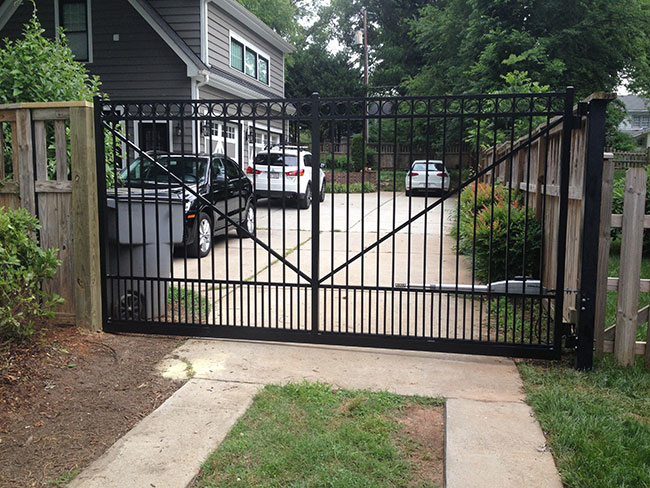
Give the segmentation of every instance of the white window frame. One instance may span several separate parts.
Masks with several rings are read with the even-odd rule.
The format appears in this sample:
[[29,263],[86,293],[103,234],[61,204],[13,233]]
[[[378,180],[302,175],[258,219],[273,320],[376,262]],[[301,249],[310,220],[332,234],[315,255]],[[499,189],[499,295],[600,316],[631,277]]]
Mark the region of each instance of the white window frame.
[[[92,13],[91,0],[86,0],[87,10],[87,31],[88,53],[88,60],[79,62],[91,64],[94,58],[93,47],[92,18]],[[55,27],[56,39],[59,40],[60,16],[60,0],[54,0],[54,9]]]
[[[228,65],[230,69],[244,75],[249,78],[253,79],[265,86],[271,86],[271,56],[267,53],[259,48],[255,45],[247,41],[242,37],[232,31],[229,31],[228,52]],[[243,45],[243,72],[231,65],[231,53],[232,39]],[[253,76],[246,73],[246,64],[245,62],[247,49],[256,52],[256,70],[257,76]],[[259,78],[259,71],[260,57],[265,59],[267,62],[267,82],[261,81]]]

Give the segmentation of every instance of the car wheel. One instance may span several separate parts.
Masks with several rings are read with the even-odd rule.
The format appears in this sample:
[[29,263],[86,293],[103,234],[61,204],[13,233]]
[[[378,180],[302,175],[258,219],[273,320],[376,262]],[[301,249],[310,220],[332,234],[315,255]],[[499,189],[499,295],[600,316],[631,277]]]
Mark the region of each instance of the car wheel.
[[212,221],[206,213],[201,212],[198,219],[196,234],[194,242],[188,247],[188,255],[191,257],[198,257],[203,258],[209,254],[212,246],[213,234]]
[[237,235],[241,238],[245,238],[250,237],[254,234],[255,230],[255,210],[253,205],[249,204],[246,210],[242,220],[240,223],[240,227],[237,228]]
[[304,195],[301,196],[298,201],[298,205],[300,209],[308,209],[311,204],[312,197],[311,188],[310,184],[308,184],[305,191]]
[[412,190],[406,190],[405,193],[406,196],[412,196]]
[[323,185],[322,183],[321,188],[319,197],[319,201],[322,202],[325,200],[325,184],[323,181]]

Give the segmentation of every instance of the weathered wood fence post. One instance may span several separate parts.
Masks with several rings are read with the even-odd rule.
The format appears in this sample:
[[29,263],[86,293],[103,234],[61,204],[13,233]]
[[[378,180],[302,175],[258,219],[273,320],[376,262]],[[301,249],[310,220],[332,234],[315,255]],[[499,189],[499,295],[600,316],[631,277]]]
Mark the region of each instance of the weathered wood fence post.
[[86,106],[70,108],[71,157],[72,177],[72,211],[74,242],[75,305],[77,325],[92,330],[100,330],[102,325],[99,238],[97,183],[95,148],[94,114],[92,103]]
[[644,224],[647,171],[645,167],[629,168],[626,173],[620,264],[617,311],[617,317],[614,350],[615,356],[621,365],[630,366],[634,363],[635,355],[636,333],[638,322],[638,312]]
[[603,164],[602,189],[599,238],[596,301],[594,333],[595,347],[595,356],[599,359],[603,357],[604,339],[604,333],[606,322],[606,299],[608,275],[608,265],[610,249],[611,235],[611,216],[612,210],[614,165],[612,153],[605,153]]

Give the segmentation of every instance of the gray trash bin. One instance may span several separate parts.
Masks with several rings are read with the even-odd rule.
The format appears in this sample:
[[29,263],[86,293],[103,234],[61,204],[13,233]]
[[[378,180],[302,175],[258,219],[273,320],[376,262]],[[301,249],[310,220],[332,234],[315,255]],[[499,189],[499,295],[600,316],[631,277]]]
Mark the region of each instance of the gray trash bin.
[[108,281],[108,304],[113,318],[124,320],[151,320],[165,314],[169,281],[171,274],[173,242],[182,242],[183,232],[183,200],[175,197],[171,200],[152,194],[148,195],[132,189],[130,196],[120,188],[117,197],[111,195],[107,200],[108,247],[107,258],[107,273],[117,277]]

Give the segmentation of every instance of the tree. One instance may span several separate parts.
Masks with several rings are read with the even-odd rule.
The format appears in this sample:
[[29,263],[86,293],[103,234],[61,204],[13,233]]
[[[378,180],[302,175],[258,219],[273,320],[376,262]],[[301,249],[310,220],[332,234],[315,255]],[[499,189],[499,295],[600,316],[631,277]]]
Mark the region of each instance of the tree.
[[323,43],[313,43],[306,46],[294,54],[292,66],[287,66],[285,92],[287,97],[294,98],[308,97],[314,92],[318,92],[322,96],[326,97],[349,96],[363,96],[364,90],[361,78],[361,73],[352,66],[347,56],[343,53],[333,54],[328,51]]
[[309,13],[308,4],[307,0],[238,0],[240,4],[256,16],[263,22],[286,40],[292,43],[300,42],[304,34],[304,30],[299,21],[302,18]]
[[354,45],[354,32],[363,28],[360,10],[366,9],[368,21],[369,64],[371,93],[395,93],[401,90],[400,86],[404,78],[415,73],[423,61],[422,51],[414,48],[412,40],[409,36],[410,27],[409,20],[415,17],[421,8],[430,2],[423,0],[404,1],[400,0],[332,0],[334,33],[347,50],[362,55],[362,48]]
[[413,43],[422,53],[424,65],[404,83],[411,95],[492,91],[502,87],[502,76],[511,71],[527,72],[531,78],[554,89],[562,89],[568,85],[575,85],[579,97],[598,91],[613,91],[624,78],[630,80],[632,90],[648,91],[650,85],[650,32],[650,6],[647,0],[586,0],[571,2],[556,0],[442,0],[423,7],[410,23]]

